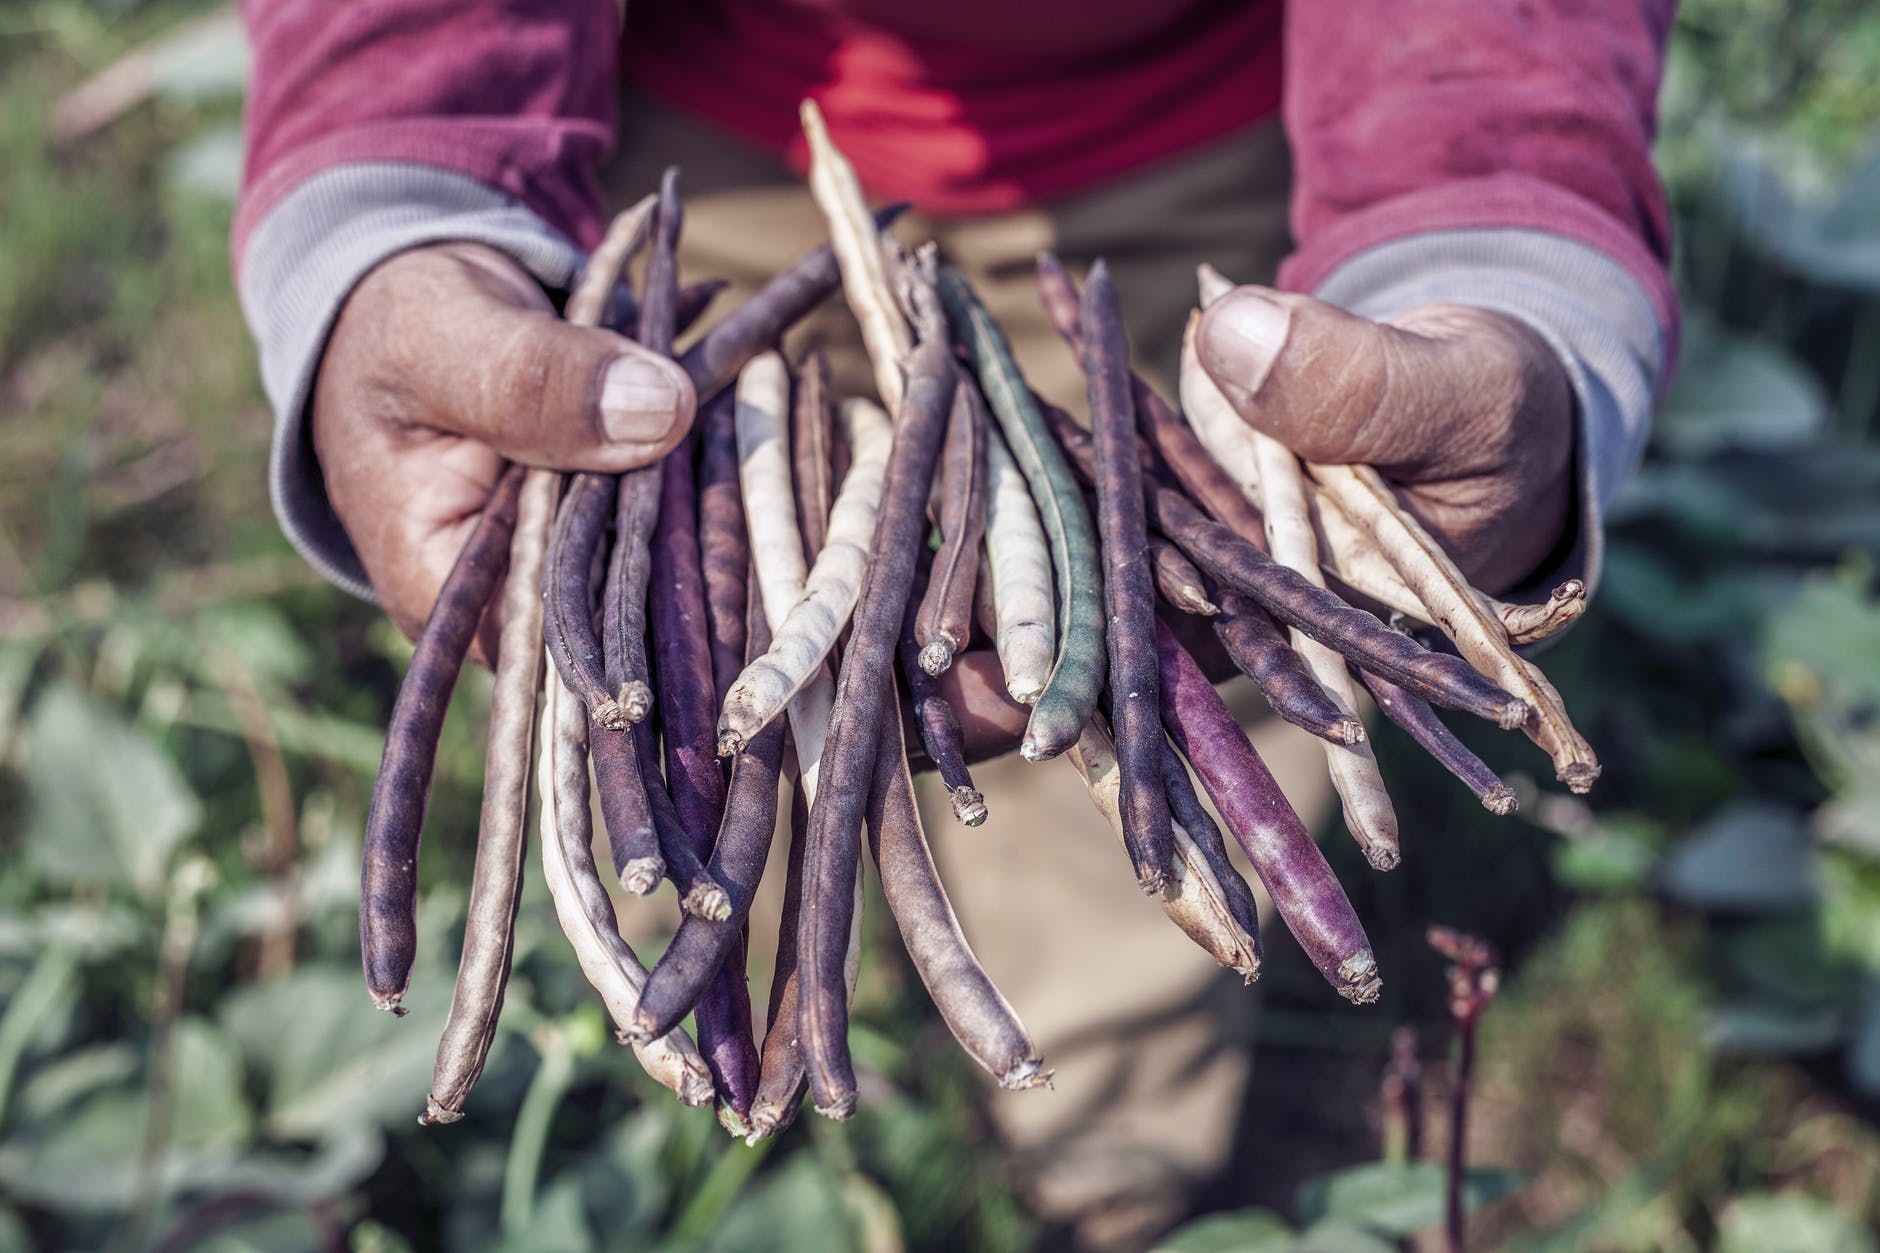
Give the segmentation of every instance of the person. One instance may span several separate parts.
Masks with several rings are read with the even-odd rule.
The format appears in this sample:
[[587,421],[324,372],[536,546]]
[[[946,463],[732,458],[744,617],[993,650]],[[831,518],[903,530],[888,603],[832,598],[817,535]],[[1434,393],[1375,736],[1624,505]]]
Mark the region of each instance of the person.
[[[1198,330],[1202,360],[1248,419],[1311,459],[1376,464],[1481,586],[1520,597],[1569,575],[1598,579],[1601,513],[1636,464],[1677,343],[1666,202],[1649,154],[1672,0],[1341,0],[960,0],[931,6],[871,0],[640,0],[621,11],[607,0],[381,0],[371,5],[243,0],[255,56],[245,177],[231,252],[276,423],[270,486],[286,534],[335,584],[376,600],[407,634],[417,630],[503,461],[618,472],[664,454],[687,432],[696,398],[677,369],[607,331],[567,326],[554,313],[613,207],[644,195],[665,163],[681,165],[688,206],[682,272],[731,279],[734,300],[825,236],[803,185],[797,102],[814,97],[872,197],[913,202],[904,237],[934,240],[977,284],[1040,392],[1081,412],[1082,380],[1028,291],[1031,255],[1049,246],[1076,267],[1105,254],[1120,287],[1138,365],[1168,393],[1198,261],[1248,283],[1209,308]],[[1168,1222],[1226,1152],[1247,1067],[1204,1005],[1212,968],[1139,897],[1108,835],[1080,820],[1072,772],[1004,761],[983,767],[1004,838],[996,875],[951,838],[936,842],[970,935],[1059,1070],[1059,1092],[992,1103],[1032,1202],[1093,1246],[1133,1247]],[[1327,810],[1316,746],[1266,720],[1254,733],[1306,816]],[[797,337],[825,343],[846,391],[869,387],[854,336],[832,305]],[[1123,1027],[1161,1014],[1154,1049]],[[968,707],[988,725],[1010,725],[1009,711]]]

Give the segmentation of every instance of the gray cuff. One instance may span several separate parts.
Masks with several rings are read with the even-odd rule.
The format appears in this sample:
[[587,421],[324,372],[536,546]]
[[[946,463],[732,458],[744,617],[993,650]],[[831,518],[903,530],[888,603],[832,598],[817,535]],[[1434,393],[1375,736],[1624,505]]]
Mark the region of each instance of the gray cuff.
[[1543,571],[1521,591],[1539,592],[1573,575],[1595,584],[1602,562],[1604,513],[1638,465],[1648,438],[1656,394],[1665,368],[1667,328],[1661,327],[1645,290],[1622,265],[1597,250],[1562,236],[1534,230],[1486,228],[1425,233],[1394,240],[1356,255],[1331,273],[1315,295],[1370,318],[1383,319],[1427,303],[1456,303],[1490,309],[1522,320],[1551,344],[1569,375],[1577,400],[1577,470],[1580,486],[1577,526],[1571,553],[1561,567]]
[[305,181],[281,200],[253,230],[241,259],[239,293],[246,319],[259,347],[262,380],[276,418],[270,465],[271,498],[283,529],[296,548],[326,577],[357,596],[372,598],[362,565],[328,499],[304,419],[319,361],[331,327],[353,287],[383,259],[417,246],[448,241],[476,242],[504,251],[549,288],[567,288],[586,258],[582,252],[519,202],[468,176],[416,164],[378,162],[338,166]]

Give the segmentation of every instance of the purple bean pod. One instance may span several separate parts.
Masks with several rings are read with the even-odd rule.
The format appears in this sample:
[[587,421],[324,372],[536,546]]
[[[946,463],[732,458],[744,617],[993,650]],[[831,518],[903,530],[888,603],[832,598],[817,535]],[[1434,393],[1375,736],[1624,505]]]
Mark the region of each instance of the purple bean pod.
[[947,343],[929,340],[915,349],[888,464],[872,554],[853,619],[806,839],[805,888],[799,932],[799,1024],[816,1108],[827,1116],[846,1119],[853,1111],[857,1091],[847,1041],[848,1007],[844,973],[860,855],[860,830],[874,773],[876,737],[892,697],[894,653],[925,530],[924,507],[956,381]]
[[1162,717],[1170,736],[1196,772],[1264,884],[1279,913],[1319,971],[1341,995],[1359,1005],[1375,1001],[1381,989],[1376,963],[1362,926],[1326,860],[1265,765],[1199,666],[1163,624],[1157,623],[1156,639],[1164,696]]
[[1162,777],[1162,735],[1159,725],[1159,683],[1154,644],[1155,585],[1148,555],[1141,469],[1129,381],[1128,352],[1119,301],[1104,261],[1096,263],[1084,293],[1081,313],[1097,478],[1098,519],[1104,569],[1110,712],[1121,778],[1120,803],[1124,834],[1141,889],[1154,896],[1167,884],[1173,847],[1165,784]]
[[450,696],[487,605],[506,572],[525,469],[512,465],[504,471],[444,583],[420,633],[388,721],[386,741],[369,808],[363,844],[360,918],[362,959],[368,988],[377,1005],[399,1014],[416,953],[417,856],[439,739]]

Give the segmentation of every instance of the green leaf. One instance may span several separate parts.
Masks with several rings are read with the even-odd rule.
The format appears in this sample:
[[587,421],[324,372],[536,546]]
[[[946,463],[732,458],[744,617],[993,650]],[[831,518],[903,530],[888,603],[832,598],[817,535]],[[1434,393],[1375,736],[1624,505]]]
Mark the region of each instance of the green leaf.
[[253,1116],[242,1090],[242,1074],[238,1054],[232,1043],[206,1019],[188,1016],[176,1022],[172,1039],[170,1144],[189,1149],[235,1148],[245,1142],[252,1130]]
[[[1394,1238],[1408,1237],[1441,1221],[1445,1206],[1445,1169],[1436,1163],[1420,1162],[1400,1166],[1381,1163],[1364,1165],[1308,1181],[1301,1187],[1296,1205],[1300,1216],[1311,1224],[1324,1219],[1338,1219],[1379,1235]],[[1464,1181],[1464,1203],[1472,1209],[1512,1192],[1528,1181],[1524,1173],[1492,1168],[1473,1168]]]
[[1844,1014],[1836,1007],[1801,1008],[1770,1002],[1741,1002],[1718,1008],[1710,1014],[1704,1033],[1705,1045],[1715,1051],[1740,1057],[1775,1058],[1812,1055],[1828,1051],[1842,1039],[1845,1031]]
[[57,883],[90,887],[121,886],[133,888],[148,901],[162,896],[171,853],[200,823],[202,808],[178,769],[150,738],[66,682],[50,687],[32,709],[26,735],[32,815],[25,852],[39,872]]
[[0,1253],[31,1253],[35,1246],[24,1223],[12,1209],[0,1208]]
[[1758,801],[1733,804],[1709,819],[1672,849],[1660,871],[1659,884],[1670,897],[1688,906],[1715,911],[1763,913],[1804,909],[1819,898],[1814,847],[1801,816],[1793,810]]
[[1289,1253],[1295,1246],[1294,1233],[1280,1217],[1268,1210],[1249,1209],[1230,1213],[1210,1215],[1184,1224],[1153,1245],[1154,1253]]
[[1831,714],[1857,708],[1880,709],[1880,598],[1875,598],[1868,573],[1857,568],[1838,575],[1824,575],[1806,581],[1785,608],[1770,621],[1764,648],[1767,670],[1776,689],[1804,714],[1820,705]]
[[1395,1246],[1356,1225],[1336,1219],[1329,1219],[1309,1227],[1290,1248],[1291,1253],[1396,1253]]
[[1717,1253],[1874,1253],[1876,1240],[1863,1224],[1822,1201],[1795,1192],[1776,1195],[1756,1194],[1740,1197],[1726,1209],[1719,1230]]
[[1654,426],[1653,439],[1675,455],[1694,456],[1729,450],[1769,451],[1806,444],[1818,436],[1827,421],[1828,402],[1816,378],[1799,362],[1771,342],[1726,333],[1705,318],[1690,320],[1675,384]]
[[400,1126],[420,1114],[448,1001],[448,986],[435,978],[415,985],[408,999],[413,1011],[403,1019],[376,1009],[355,973],[309,967],[267,984],[239,989],[222,1002],[220,1020],[250,1063],[262,1071],[266,1085],[265,1124],[270,1134],[285,1139],[318,1138],[356,1126]]
[[30,1121],[40,1121],[104,1088],[123,1085],[131,1080],[139,1069],[139,1055],[129,1042],[115,1041],[77,1050],[40,1066],[20,1089],[18,1109],[21,1116]]
[[857,1247],[843,1219],[843,1197],[835,1178],[811,1155],[797,1153],[745,1193],[710,1234],[702,1247],[710,1253],[844,1253]]
[[1556,846],[1552,859],[1555,876],[1566,886],[1583,892],[1628,893],[1644,888],[1659,857],[1653,838],[1657,826],[1648,821],[1620,816],[1599,822],[1583,832],[1573,834]]

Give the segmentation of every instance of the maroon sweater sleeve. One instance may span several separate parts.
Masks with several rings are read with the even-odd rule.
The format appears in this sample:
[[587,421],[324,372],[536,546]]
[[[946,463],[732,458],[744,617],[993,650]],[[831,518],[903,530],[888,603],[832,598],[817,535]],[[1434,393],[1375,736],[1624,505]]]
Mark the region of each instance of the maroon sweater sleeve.
[[1667,273],[1670,245],[1665,194],[1651,161],[1657,88],[1675,0],[1296,0],[1286,6],[1284,114],[1296,161],[1293,220],[1299,247],[1280,272],[1283,285],[1311,291],[1344,261],[1375,245],[1416,232],[1522,227],[1555,233],[1588,245],[1623,264],[1651,298],[1668,338],[1675,337],[1675,305]]
[[598,240],[603,214],[594,171],[611,142],[613,109],[618,87],[619,18],[614,0],[243,0],[242,9],[255,59],[247,117],[247,162],[232,246],[238,267],[248,233],[286,193],[311,176],[341,164],[385,161],[429,166],[468,175],[520,200],[549,224],[587,248]]

